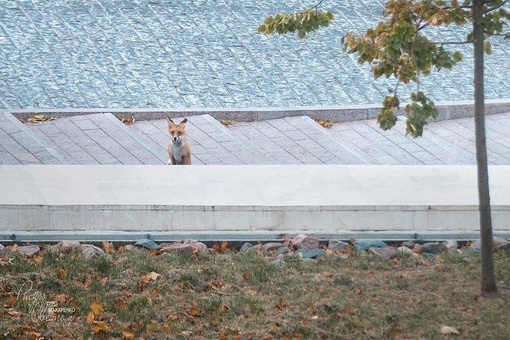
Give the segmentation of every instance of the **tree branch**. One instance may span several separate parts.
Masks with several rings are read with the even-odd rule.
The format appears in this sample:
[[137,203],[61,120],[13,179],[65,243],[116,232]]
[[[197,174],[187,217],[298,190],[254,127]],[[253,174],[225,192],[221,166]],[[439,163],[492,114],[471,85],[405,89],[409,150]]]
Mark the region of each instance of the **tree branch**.
[[317,10],[320,5],[324,2],[324,0],[320,0],[319,2],[307,10],[313,10],[313,9]]
[[449,42],[427,42],[427,44],[444,45],[459,45],[468,44],[472,44],[472,41],[453,41]]
[[[505,0],[500,4],[496,6],[488,8],[482,13],[486,14],[489,13],[500,8],[509,2],[509,0]],[[490,3],[495,1],[485,1],[484,4],[487,4]]]

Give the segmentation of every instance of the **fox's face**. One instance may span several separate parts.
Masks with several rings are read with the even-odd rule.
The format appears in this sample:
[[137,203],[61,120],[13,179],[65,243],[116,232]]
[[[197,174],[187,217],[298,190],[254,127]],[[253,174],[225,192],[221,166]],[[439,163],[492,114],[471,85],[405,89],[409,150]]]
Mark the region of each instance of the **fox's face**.
[[168,125],[169,129],[169,131],[172,141],[177,142],[183,141],[182,140],[182,139],[185,133],[185,125],[187,121],[187,119],[182,120],[179,124],[175,124],[171,119],[167,118]]

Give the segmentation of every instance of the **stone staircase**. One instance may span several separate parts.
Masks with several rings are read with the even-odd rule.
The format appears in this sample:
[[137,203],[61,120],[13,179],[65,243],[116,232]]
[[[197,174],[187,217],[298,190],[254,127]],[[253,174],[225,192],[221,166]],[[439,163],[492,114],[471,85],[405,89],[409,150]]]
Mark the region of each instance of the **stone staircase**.
[[[287,164],[337,164],[356,165],[360,164],[411,165],[451,165],[476,164],[472,118],[467,118],[431,123],[423,137],[415,139],[405,136],[405,124],[399,122],[395,128],[389,131],[380,130],[374,120],[355,121],[335,124],[330,128],[325,128],[307,116],[301,116],[246,122],[230,122],[224,125],[210,114],[188,115],[187,132],[193,155],[193,165]],[[166,150],[169,139],[166,119],[139,120],[130,125],[125,125],[111,113],[96,113],[66,116],[42,122],[24,124],[9,112],[1,112],[0,117],[0,164],[22,164],[137,165],[146,164],[151,165],[166,164],[168,158]],[[487,116],[489,164],[510,165],[510,138],[505,131],[510,131],[510,114],[496,114]],[[179,117],[173,121],[180,121]]]

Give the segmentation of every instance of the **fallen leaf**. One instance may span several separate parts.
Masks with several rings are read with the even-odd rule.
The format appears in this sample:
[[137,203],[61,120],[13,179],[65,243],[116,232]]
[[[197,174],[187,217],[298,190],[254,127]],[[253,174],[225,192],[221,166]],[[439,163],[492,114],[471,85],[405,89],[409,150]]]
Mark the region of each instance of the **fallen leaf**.
[[65,294],[58,294],[54,296],[53,301],[58,302],[66,302],[67,300],[67,295]]
[[222,119],[224,120],[220,120],[221,124],[223,124],[224,126],[228,126],[233,125],[237,122],[235,120],[227,119]]
[[283,302],[282,302],[278,304],[276,304],[273,308],[274,310],[278,312],[282,312],[286,310],[287,309],[287,305]]
[[334,277],[332,276],[334,275],[329,272],[322,272],[322,276],[329,278]]
[[18,245],[16,244],[14,244],[8,247],[10,248],[12,252],[17,252],[18,250]]
[[246,281],[250,279],[251,277],[251,273],[247,272],[244,272],[242,275],[243,279]]
[[9,315],[15,317],[19,317],[23,315],[23,313],[19,311],[14,310],[10,310],[6,313]]
[[91,310],[95,316],[99,316],[101,312],[103,307],[102,306],[99,302],[93,302],[90,306]]
[[89,324],[91,324],[94,320],[94,314],[91,310],[91,312],[89,312],[86,318],[86,322]]
[[218,312],[219,314],[223,314],[229,311],[230,309],[230,307],[226,305],[223,305],[218,308]]
[[24,332],[25,336],[26,335],[31,339],[32,339],[36,340],[45,339],[41,337],[41,333],[40,333],[33,331],[27,331],[29,332]]
[[445,335],[460,334],[460,333],[456,328],[448,326],[442,326],[440,329],[441,334]]
[[316,122],[325,128],[331,128],[333,125],[331,121],[320,119],[315,119]]
[[126,125],[130,125],[134,124],[135,120],[135,118],[133,117],[126,117],[128,118],[123,118],[121,119],[122,123],[124,123]]
[[186,309],[185,312],[187,315],[193,318],[200,316],[200,313],[197,307],[193,307]]
[[135,335],[132,333],[125,331],[123,331],[121,335],[121,339],[124,340],[128,340],[135,339]]
[[33,257],[30,260],[35,263],[37,264],[41,264],[43,261],[43,257],[41,255],[37,255]]
[[55,117],[47,116],[42,114],[38,114],[25,120],[27,121],[25,122],[35,123],[47,121],[56,119]]
[[155,272],[150,272],[142,277],[142,281],[145,282],[156,281],[160,274],[159,274]]
[[64,279],[67,278],[67,273],[65,269],[61,268],[60,270],[59,268],[59,274],[60,278]]
[[114,247],[112,243],[107,241],[103,241],[102,243],[102,247],[104,251],[108,254],[111,254],[115,252]]
[[97,322],[92,328],[92,333],[96,333],[103,332],[107,333],[111,331],[110,330],[108,326],[105,322]]

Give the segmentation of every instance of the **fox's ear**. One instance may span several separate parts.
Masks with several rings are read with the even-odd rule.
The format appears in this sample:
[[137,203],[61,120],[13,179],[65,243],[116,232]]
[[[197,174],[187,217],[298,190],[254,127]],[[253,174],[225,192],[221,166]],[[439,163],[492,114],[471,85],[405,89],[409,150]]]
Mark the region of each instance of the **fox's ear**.
[[187,118],[184,118],[179,124],[181,125],[182,123],[182,125],[186,123],[187,122]]
[[175,125],[175,123],[169,118],[167,118],[167,122],[169,126]]

